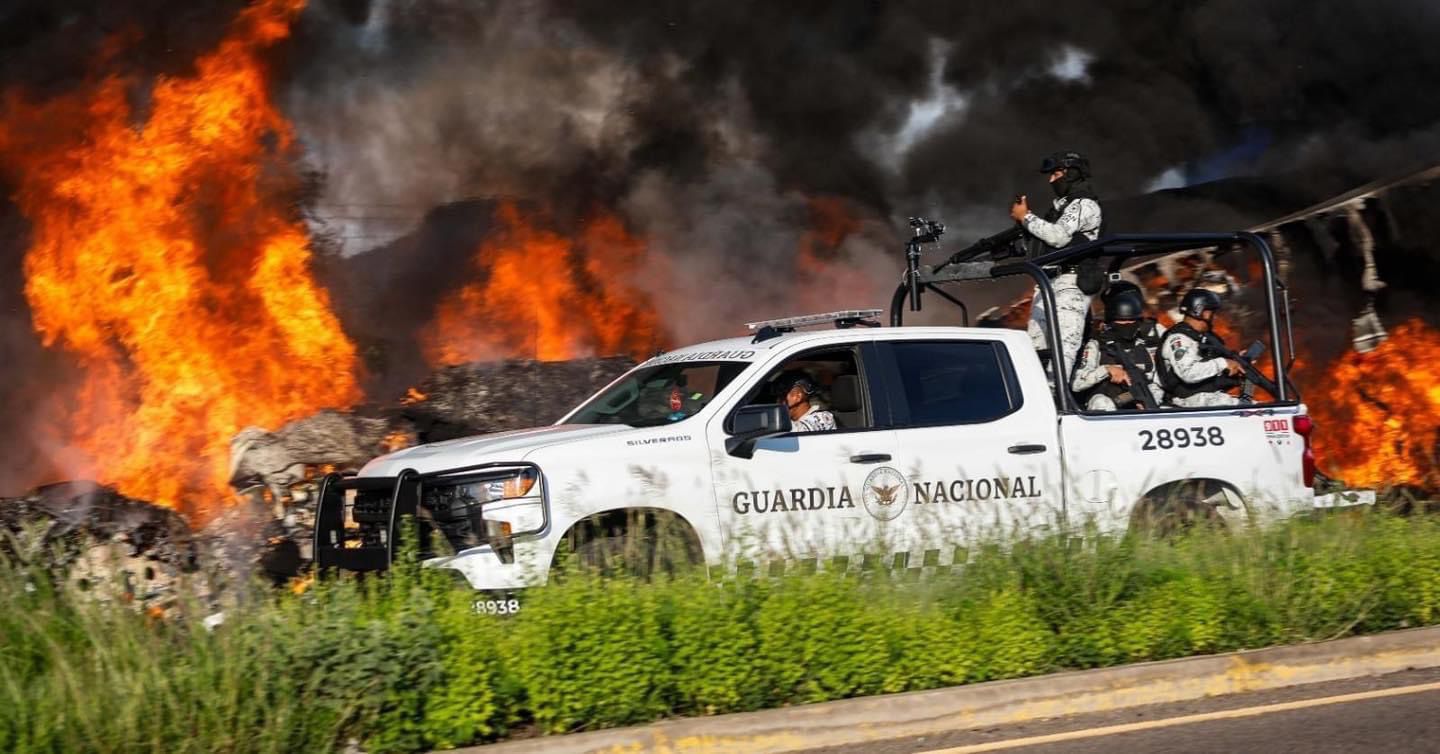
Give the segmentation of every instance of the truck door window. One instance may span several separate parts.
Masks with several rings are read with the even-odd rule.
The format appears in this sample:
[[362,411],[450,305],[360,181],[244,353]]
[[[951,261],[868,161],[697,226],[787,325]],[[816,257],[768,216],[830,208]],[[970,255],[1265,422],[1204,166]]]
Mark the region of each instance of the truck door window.
[[979,341],[922,342],[901,341],[886,343],[899,385],[894,397],[897,426],[929,426],[988,422],[1012,413],[1020,407],[1021,400],[1017,382],[1007,354],[999,343]]
[[781,399],[775,382],[780,376],[793,371],[804,372],[814,380],[819,390],[815,403],[819,408],[831,412],[839,430],[868,428],[873,426],[867,393],[858,366],[857,352],[852,348],[805,353],[790,359],[770,371],[746,400],[745,404],[773,403]]

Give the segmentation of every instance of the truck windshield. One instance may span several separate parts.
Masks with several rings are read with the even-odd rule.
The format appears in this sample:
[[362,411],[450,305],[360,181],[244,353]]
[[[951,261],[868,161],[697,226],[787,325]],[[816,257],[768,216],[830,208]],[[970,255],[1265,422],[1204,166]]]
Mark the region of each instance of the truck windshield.
[[637,427],[659,426],[679,422],[699,412],[721,390],[749,366],[748,362],[726,361],[697,361],[693,362],[678,362],[637,369],[586,402],[566,421],[570,424],[621,424]]

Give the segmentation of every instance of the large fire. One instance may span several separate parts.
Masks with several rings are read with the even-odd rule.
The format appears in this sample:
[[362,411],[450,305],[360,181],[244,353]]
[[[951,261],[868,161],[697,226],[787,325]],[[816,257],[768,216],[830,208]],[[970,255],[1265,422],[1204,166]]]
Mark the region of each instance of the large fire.
[[1353,486],[1376,487],[1411,485],[1440,490],[1440,446],[1440,385],[1431,369],[1440,359],[1440,334],[1423,323],[1414,319],[1392,330],[1388,340],[1367,354],[1350,351],[1326,368],[1316,383],[1303,396],[1317,422],[1317,461],[1321,469]]
[[33,103],[23,92],[6,92],[0,126],[0,148],[17,205],[31,223],[31,245],[25,258],[26,294],[36,328],[45,343],[73,354],[83,376],[65,415],[49,416],[56,443],[81,459],[65,472],[91,474],[128,495],[199,512],[225,499],[228,440],[245,425],[275,426],[326,405],[345,405],[357,400],[356,354],[311,273],[310,242],[291,205],[295,189],[292,128],[270,100],[261,54],[287,36],[302,0],[268,0],[245,9],[216,49],[195,61],[193,74],[156,79],[142,108],[132,96],[136,82],[111,75],[58,98]]
[[497,227],[473,256],[472,282],[441,301],[423,347],[431,364],[445,365],[509,357],[560,360],[582,356],[626,354],[643,358],[668,345],[648,296],[628,281],[641,272],[643,265],[660,263],[648,258],[645,244],[628,233],[616,216],[602,213],[588,219],[575,240],[543,228],[544,217],[525,217],[515,203],[506,201],[496,209]]

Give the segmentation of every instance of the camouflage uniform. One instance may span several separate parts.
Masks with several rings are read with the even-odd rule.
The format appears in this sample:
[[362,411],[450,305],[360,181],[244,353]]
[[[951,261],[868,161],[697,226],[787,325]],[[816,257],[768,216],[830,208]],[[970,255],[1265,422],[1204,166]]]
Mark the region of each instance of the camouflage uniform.
[[[1177,332],[1167,336],[1160,356],[1180,381],[1189,384],[1199,383],[1224,374],[1226,369],[1226,358],[1220,357],[1201,359],[1199,342],[1185,334]],[[1197,393],[1185,398],[1176,396],[1171,400],[1175,405],[1185,407],[1233,406],[1239,403],[1238,398],[1219,390]]]
[[792,423],[792,432],[808,432],[833,430],[837,429],[833,414],[829,411],[819,409],[812,405],[807,412]]
[[[1109,380],[1109,372],[1105,365],[1101,363],[1101,348],[1099,340],[1091,339],[1086,342],[1070,386],[1075,393],[1080,394]],[[1110,397],[1096,392],[1087,401],[1085,407],[1087,411],[1115,411],[1118,407]],[[1151,394],[1158,402],[1163,402],[1163,390],[1159,382],[1158,370],[1150,369],[1148,384]]]
[[[1098,202],[1090,197],[1062,198],[1054,199],[1054,213],[1059,216],[1052,222],[1029,213],[1021,223],[1028,233],[1051,247],[1058,249],[1072,243],[1079,234],[1085,241],[1098,239],[1102,223],[1102,211]],[[1063,273],[1053,279],[1052,286],[1055,295],[1061,336],[1061,361],[1068,369],[1074,364],[1082,344],[1085,322],[1089,315],[1091,298],[1077,287],[1075,273]],[[1031,312],[1027,330],[1038,351],[1049,347],[1045,334],[1048,324],[1044,303],[1037,285],[1033,296]]]

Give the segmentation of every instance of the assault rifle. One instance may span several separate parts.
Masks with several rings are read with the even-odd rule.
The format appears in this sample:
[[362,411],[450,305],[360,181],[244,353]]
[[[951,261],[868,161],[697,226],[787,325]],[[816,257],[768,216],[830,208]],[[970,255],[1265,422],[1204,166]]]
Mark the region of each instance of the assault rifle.
[[1103,346],[1106,351],[1117,359],[1127,375],[1130,379],[1129,390],[1131,397],[1145,409],[1157,409],[1160,404],[1150,389],[1149,375],[1135,363],[1123,349],[1116,347],[1112,342]]
[[977,240],[969,246],[953,254],[942,264],[937,266],[937,270],[949,265],[979,260],[983,256],[993,260],[1025,255],[1025,250],[1020,242],[1025,235],[1024,227],[1017,225],[1002,232]]
[[1243,377],[1230,377],[1221,375],[1220,384],[1226,390],[1237,386],[1241,387],[1240,402],[1244,404],[1254,403],[1254,392],[1257,385],[1273,396],[1280,394],[1276,384],[1257,369],[1253,363],[1265,352],[1264,342],[1258,340],[1253,342],[1243,354],[1235,352],[1224,345],[1217,336],[1208,332],[1203,335],[1201,346],[1201,357],[1206,358],[1222,357],[1236,361],[1243,369]]

